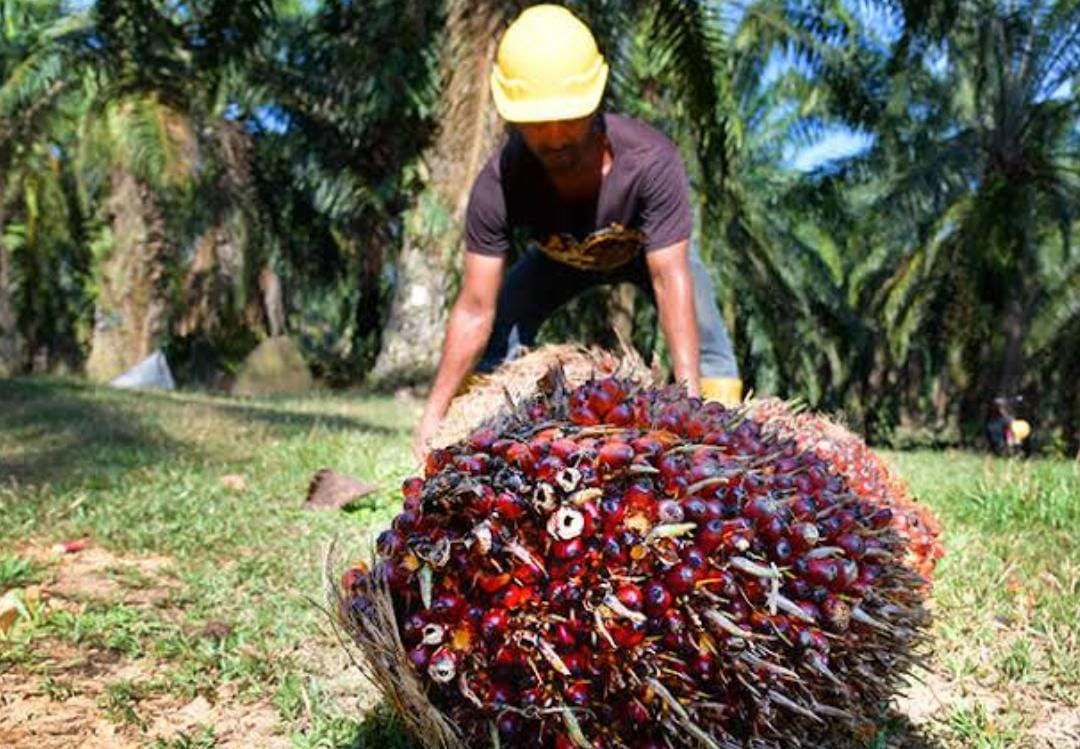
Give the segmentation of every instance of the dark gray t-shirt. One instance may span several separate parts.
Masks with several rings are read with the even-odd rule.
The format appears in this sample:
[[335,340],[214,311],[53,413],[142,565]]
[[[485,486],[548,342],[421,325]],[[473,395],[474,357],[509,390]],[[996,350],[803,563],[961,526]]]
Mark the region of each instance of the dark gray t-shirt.
[[590,203],[567,204],[559,198],[539,161],[531,154],[520,135],[514,130],[506,144],[487,162],[472,187],[466,218],[466,241],[468,251],[495,256],[506,254],[516,240],[533,243],[553,259],[585,270],[606,270],[620,266],[639,254],[689,239],[692,225],[688,180],[678,149],[666,136],[645,123],[620,115],[602,114],[602,122],[613,156],[612,168],[603,179],[598,198]]

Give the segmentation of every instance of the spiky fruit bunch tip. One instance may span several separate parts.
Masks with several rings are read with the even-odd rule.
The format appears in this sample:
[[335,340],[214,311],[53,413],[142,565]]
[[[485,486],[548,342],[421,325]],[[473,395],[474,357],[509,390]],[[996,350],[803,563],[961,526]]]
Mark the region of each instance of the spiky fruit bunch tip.
[[924,651],[927,584],[925,558],[912,560],[909,498],[894,507],[890,491],[866,492],[855,465],[836,466],[827,451],[800,439],[800,424],[790,413],[754,418],[752,407],[732,411],[672,389],[646,388],[612,377],[570,389],[555,370],[546,377],[537,395],[448,448],[430,453],[424,475],[404,482],[404,508],[378,538],[376,562],[349,570],[343,578],[342,618],[368,656],[380,685],[412,726],[422,711],[433,712],[443,732],[424,743],[525,747],[778,747],[816,745],[828,734],[867,730]]

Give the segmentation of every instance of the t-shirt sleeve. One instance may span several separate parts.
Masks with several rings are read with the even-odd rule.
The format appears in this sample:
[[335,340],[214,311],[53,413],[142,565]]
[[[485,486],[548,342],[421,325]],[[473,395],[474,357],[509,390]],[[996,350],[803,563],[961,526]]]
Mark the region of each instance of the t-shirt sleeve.
[[481,171],[474,183],[471,191],[466,213],[465,226],[466,249],[479,254],[493,256],[506,254],[510,246],[510,234],[508,225],[505,199],[494,158]]
[[689,181],[681,158],[676,148],[670,148],[654,161],[647,170],[642,188],[642,230],[646,236],[646,252],[659,249],[690,238],[693,224],[690,200]]

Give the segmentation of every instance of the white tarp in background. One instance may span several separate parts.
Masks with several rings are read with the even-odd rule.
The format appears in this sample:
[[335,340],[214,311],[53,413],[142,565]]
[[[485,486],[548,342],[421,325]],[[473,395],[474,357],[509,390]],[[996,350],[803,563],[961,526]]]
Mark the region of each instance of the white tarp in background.
[[159,350],[113,380],[108,384],[113,387],[122,389],[175,390],[175,383],[167,362],[162,352]]

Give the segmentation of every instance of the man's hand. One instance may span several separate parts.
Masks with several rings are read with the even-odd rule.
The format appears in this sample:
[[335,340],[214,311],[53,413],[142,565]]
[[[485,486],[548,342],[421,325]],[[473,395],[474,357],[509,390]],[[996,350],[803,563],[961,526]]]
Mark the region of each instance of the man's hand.
[[672,358],[674,373],[677,381],[685,384],[689,395],[697,397],[700,393],[700,373],[699,369],[700,345],[694,297],[693,279],[690,271],[688,241],[684,241],[647,253],[646,259],[654,291],[659,318]]
[[419,462],[423,463],[430,451],[430,441],[436,433],[441,421],[441,417],[430,417],[425,413],[415,431],[412,447],[415,456]]

